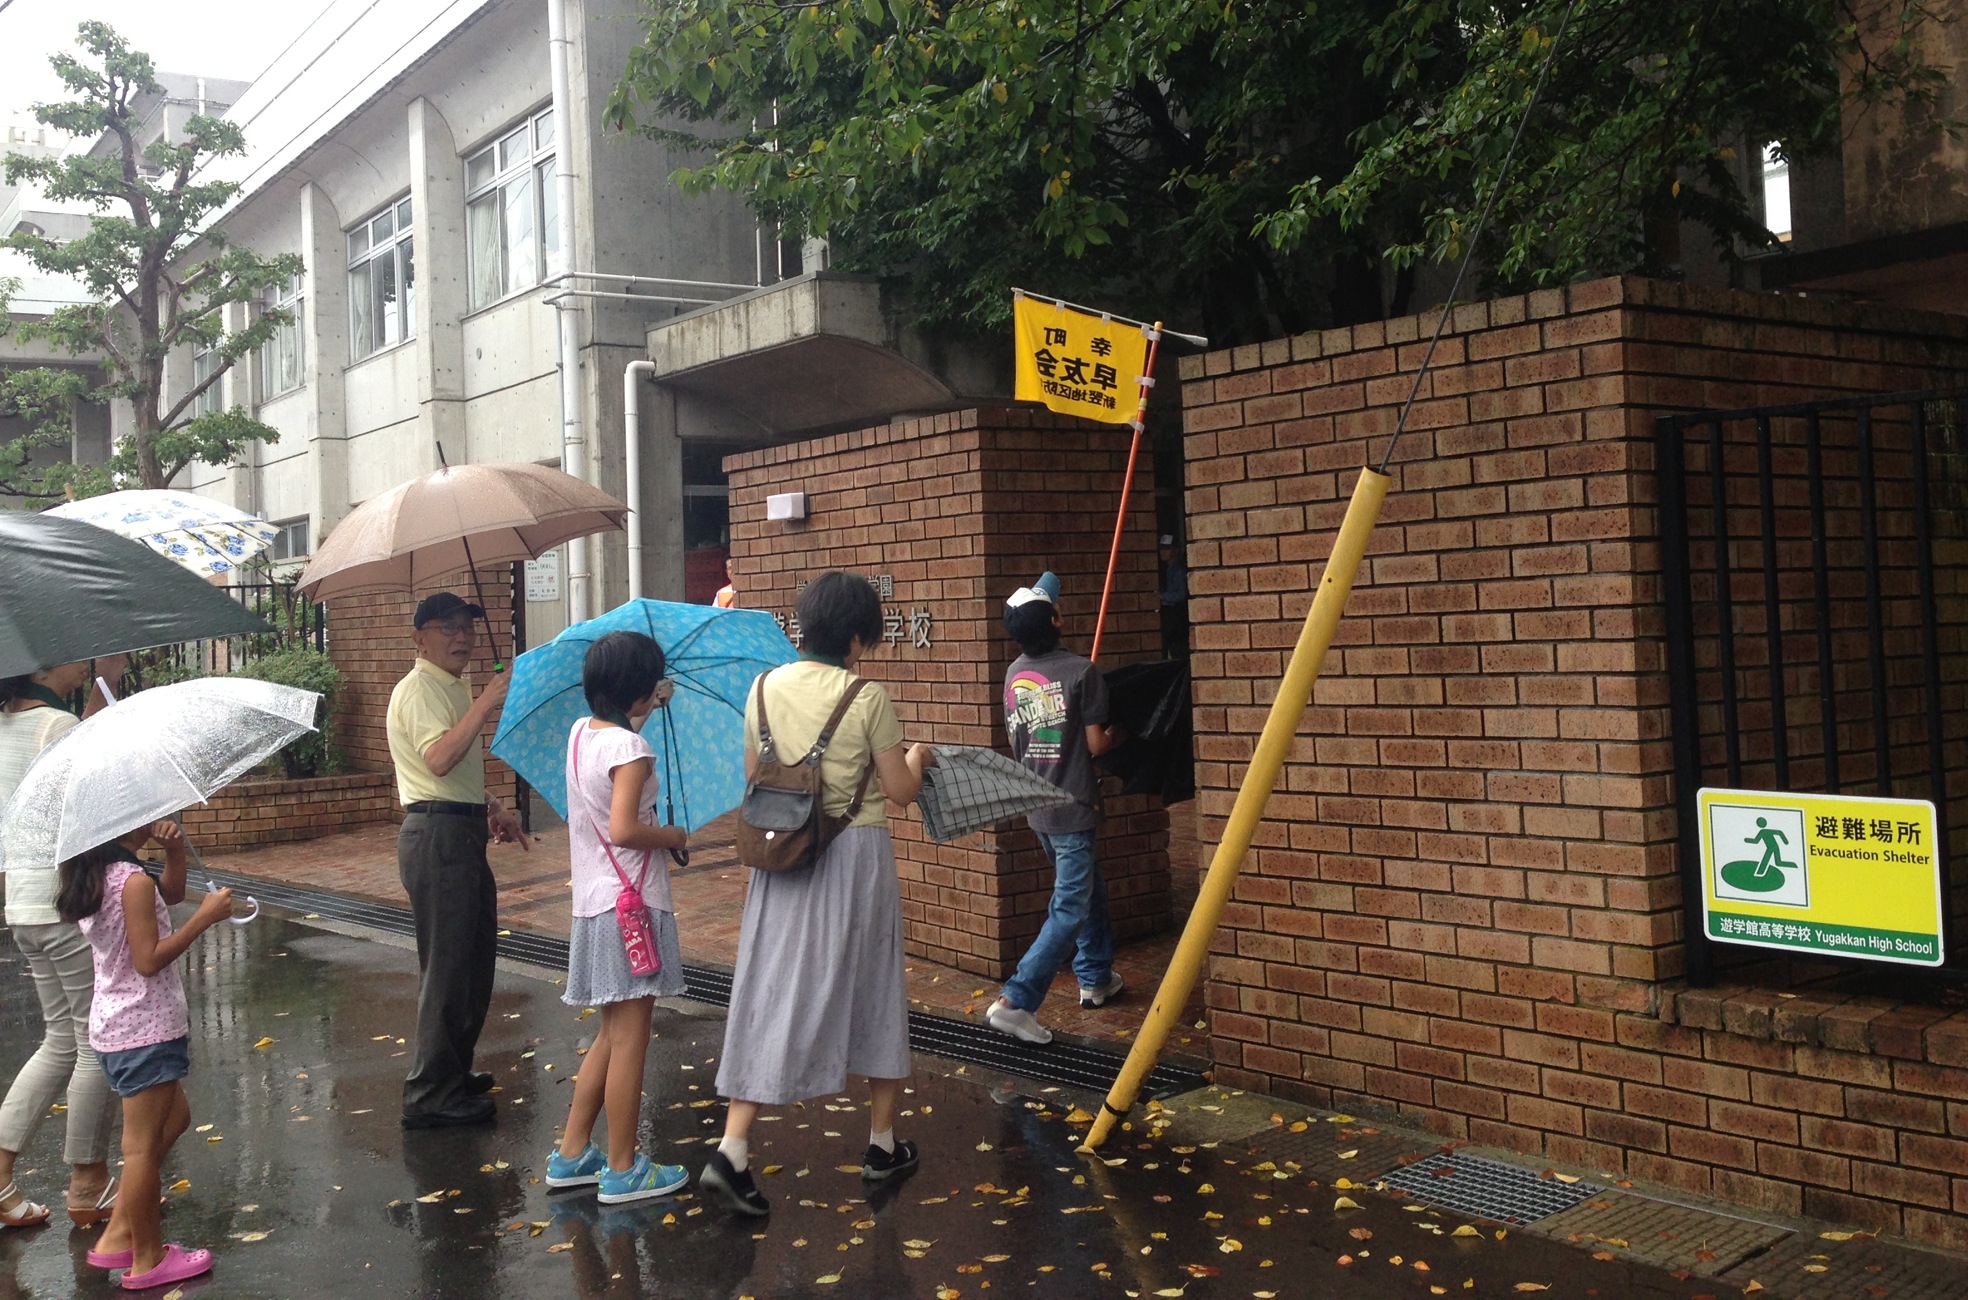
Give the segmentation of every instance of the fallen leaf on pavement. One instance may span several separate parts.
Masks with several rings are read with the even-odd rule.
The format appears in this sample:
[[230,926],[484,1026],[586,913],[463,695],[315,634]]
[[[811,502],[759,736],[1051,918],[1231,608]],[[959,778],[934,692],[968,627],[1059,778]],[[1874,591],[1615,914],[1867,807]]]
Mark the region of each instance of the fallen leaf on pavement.
[[1449,1234],[1451,1237],[1462,1238],[1480,1237],[1479,1231],[1472,1226],[1466,1224],[1458,1227]]
[[1549,1284],[1530,1282],[1518,1282],[1513,1289],[1518,1292],[1542,1292],[1550,1289]]
[[1358,1203],[1348,1197],[1342,1196],[1335,1199],[1334,1206],[1335,1211],[1360,1208]]
[[174,1193],[185,1191],[191,1187],[191,1182],[187,1179],[182,1178],[169,1185],[168,1191]]
[[549,1253],[559,1253],[573,1250],[573,1242],[563,1242],[551,1245],[547,1249]]
[[262,1037],[254,1044],[255,1050],[262,1050],[273,1045],[276,1040],[270,1037]]

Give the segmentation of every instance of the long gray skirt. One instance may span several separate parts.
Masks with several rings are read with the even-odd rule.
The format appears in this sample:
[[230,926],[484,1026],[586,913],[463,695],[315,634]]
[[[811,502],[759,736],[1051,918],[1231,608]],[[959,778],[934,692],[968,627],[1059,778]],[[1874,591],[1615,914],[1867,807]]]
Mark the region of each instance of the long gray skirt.
[[775,874],[753,871],[744,911],[725,1040],[715,1087],[723,1097],[767,1104],[783,1104],[843,1090],[849,1074],[887,1080],[911,1073],[899,889],[891,839],[887,827],[854,827],[835,840],[812,869]]
[[570,930],[568,974],[562,997],[563,1003],[578,1007],[599,1006],[637,998],[677,996],[685,991],[683,964],[674,914],[651,908],[650,915],[661,967],[654,975],[638,976],[631,972],[616,916],[613,909],[597,916],[573,918]]

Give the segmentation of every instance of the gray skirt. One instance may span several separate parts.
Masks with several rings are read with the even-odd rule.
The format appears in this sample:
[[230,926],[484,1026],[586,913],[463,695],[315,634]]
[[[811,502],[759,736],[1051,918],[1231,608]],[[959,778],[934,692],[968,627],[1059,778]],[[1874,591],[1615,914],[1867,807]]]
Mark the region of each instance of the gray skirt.
[[569,938],[569,964],[562,1002],[575,1007],[598,1006],[637,998],[675,996],[685,992],[682,956],[673,913],[651,908],[650,915],[662,968],[651,976],[636,976],[630,970],[615,913],[611,910],[598,916],[573,918]]
[[726,1032],[716,1086],[723,1097],[767,1104],[784,1104],[842,1090],[849,1074],[882,1079],[903,1078],[911,1072],[899,889],[891,838],[887,827],[853,827],[841,834],[810,870],[772,874],[753,871],[745,905]]

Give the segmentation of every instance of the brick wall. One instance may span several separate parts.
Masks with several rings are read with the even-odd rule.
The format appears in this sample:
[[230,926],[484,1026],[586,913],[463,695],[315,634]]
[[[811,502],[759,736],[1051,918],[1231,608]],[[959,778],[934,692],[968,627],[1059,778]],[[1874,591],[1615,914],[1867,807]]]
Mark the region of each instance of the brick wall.
[[[1873,1039],[1791,1037],[1678,1015],[1682,949],[1654,509],[1652,420],[1656,412],[1930,386],[1968,363],[1968,321],[1626,280],[1607,280],[1458,308],[1412,415],[1382,519],[1299,738],[1215,941],[1209,999],[1218,1080],[1336,1105],[1393,1105],[1442,1132],[1780,1209],[1826,1214],[1967,1245],[1968,1166],[1964,1021],[1861,998],[1828,1000],[1829,1014],[1899,1025],[1887,1056]],[[1398,318],[1183,361],[1200,827],[1206,850],[1220,831],[1360,465],[1383,449],[1434,319]]]
[[[791,617],[799,584],[828,568],[892,578],[897,641],[866,657],[862,671],[888,689],[909,739],[1006,748],[1001,699],[1003,673],[1017,652],[999,620],[1003,597],[1049,568],[1061,575],[1067,646],[1084,653],[1089,647],[1127,453],[1128,432],[1024,410],[985,410],[943,415],[729,457],[732,548],[741,604]],[[913,814],[891,818],[902,885],[908,951],[995,979],[1008,975],[1042,922],[1052,883],[1049,863],[1024,825],[936,846]],[[1170,914],[1166,815],[1153,799],[1109,795],[1098,851],[1109,886],[1116,932],[1128,938],[1167,926]],[[1152,484],[1144,457],[1137,475],[1102,655],[1106,666],[1159,656]],[[808,493],[810,518],[792,525],[765,521],[765,495],[796,490]],[[918,647],[906,630],[913,610],[930,612],[930,647]]]
[[219,853],[319,838],[364,826],[400,819],[393,776],[388,773],[351,773],[297,780],[239,782],[221,791],[208,802],[185,810],[182,822],[202,853]]
[[[391,691],[416,659],[411,637],[415,604],[426,592],[342,598],[329,603],[329,655],[346,680],[338,715],[338,742],[352,771],[367,773],[393,773],[386,733],[386,714]],[[502,662],[510,663],[512,656],[511,604],[512,576],[509,566],[480,571],[491,636]],[[496,714],[484,732],[488,792],[512,803],[517,781],[511,769],[488,753],[497,720]],[[493,648],[482,625],[469,676],[481,684],[490,672]],[[475,602],[480,598],[464,577],[447,587]]]

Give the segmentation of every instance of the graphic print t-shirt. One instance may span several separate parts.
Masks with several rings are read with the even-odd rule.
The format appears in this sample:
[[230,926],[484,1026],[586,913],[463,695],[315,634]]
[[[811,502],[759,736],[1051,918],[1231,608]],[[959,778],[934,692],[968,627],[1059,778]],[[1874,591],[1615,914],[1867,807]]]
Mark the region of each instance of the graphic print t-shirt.
[[1090,660],[1060,648],[1041,656],[1021,655],[1007,671],[1004,696],[1008,735],[1018,761],[1074,798],[1075,804],[1032,812],[1027,819],[1033,829],[1046,835],[1092,830],[1101,817],[1098,781],[1086,743],[1085,726],[1105,724],[1109,716],[1105,681]]

